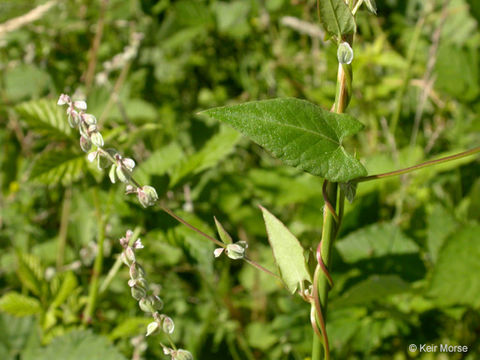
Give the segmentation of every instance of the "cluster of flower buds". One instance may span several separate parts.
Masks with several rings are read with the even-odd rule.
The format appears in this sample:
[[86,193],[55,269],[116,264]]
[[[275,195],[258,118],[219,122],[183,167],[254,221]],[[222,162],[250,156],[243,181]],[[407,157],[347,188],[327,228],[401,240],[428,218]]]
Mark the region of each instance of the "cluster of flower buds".
[[97,128],[97,121],[94,115],[85,113],[87,106],[86,101],[73,101],[67,94],[62,94],[57,103],[59,105],[68,105],[67,112],[69,125],[73,128],[78,128],[80,132],[80,145],[83,151],[88,152],[90,151],[92,144],[96,146],[96,150],[89,153],[87,157],[90,162],[97,160],[97,166],[100,171],[110,167],[109,176],[112,183],[119,181],[126,184],[126,194],[135,193],[143,207],[153,206],[158,200],[156,189],[148,185],[142,186],[133,186],[137,183],[132,180],[132,172],[136,164],[134,160],[130,158],[124,158],[114,149],[103,149],[104,143],[103,138]]
[[[140,309],[147,313],[151,313],[153,318],[152,322],[148,324],[147,328],[146,337],[161,331],[169,335],[173,333],[175,326],[173,320],[166,315],[158,312],[163,308],[163,302],[159,296],[151,293],[144,269],[137,261],[135,254],[136,250],[144,248],[140,238],[132,242],[133,231],[128,230],[125,236],[119,240],[123,250],[121,255],[121,259],[124,264],[129,267],[130,278],[128,284],[131,289],[131,293],[133,298],[138,301]],[[163,350],[168,349],[172,359],[180,360],[181,359],[193,359],[192,355],[187,350],[177,350],[166,348]],[[186,358],[187,354],[191,357]]]
[[62,94],[57,103],[59,105],[68,105],[67,112],[69,125],[73,128],[78,128],[80,132],[80,146],[84,152],[90,151],[92,144],[98,147],[102,147],[104,144],[103,138],[97,127],[97,121],[94,115],[85,113],[87,106],[86,101],[73,101],[67,94]]

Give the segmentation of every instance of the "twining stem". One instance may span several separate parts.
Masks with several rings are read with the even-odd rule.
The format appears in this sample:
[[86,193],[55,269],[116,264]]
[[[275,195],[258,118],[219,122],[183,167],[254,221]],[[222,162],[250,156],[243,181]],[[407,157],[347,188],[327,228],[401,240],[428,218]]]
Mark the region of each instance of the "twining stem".
[[[331,257],[334,241],[337,236],[343,210],[344,194],[340,191],[339,208],[339,212],[336,211],[337,205],[338,187],[336,183],[330,183],[325,180],[324,189],[324,196],[325,204],[323,216],[323,221],[322,236],[320,244],[320,257],[315,271],[313,292],[314,290],[314,304],[317,309],[317,322],[321,329],[322,335],[322,339],[314,332],[312,355],[312,360],[321,360],[321,340],[323,340],[324,359],[329,360],[330,358],[328,337],[326,333],[326,318],[328,299],[328,292],[332,284],[331,279],[328,272],[331,265]],[[337,78],[337,87],[335,103],[332,109],[337,113],[343,113],[348,105],[349,99],[351,93],[352,73],[351,65],[343,64],[339,64]],[[320,303],[320,309],[318,309],[318,299]],[[351,42],[354,39],[347,39]]]
[[95,206],[96,214],[98,221],[98,228],[97,251],[92,276],[90,282],[87,305],[83,314],[83,323],[88,324],[91,322],[93,314],[95,310],[99,291],[99,278],[103,269],[103,259],[105,235],[105,217],[102,211],[98,192],[96,188],[93,188],[93,195]]
[[377,174],[359,178],[352,181],[357,183],[375,180],[389,177],[401,175],[422,169],[428,167],[470,156],[480,152],[480,146],[469,150],[456,154],[433,160],[428,161],[420,164],[405,168],[385,173]]

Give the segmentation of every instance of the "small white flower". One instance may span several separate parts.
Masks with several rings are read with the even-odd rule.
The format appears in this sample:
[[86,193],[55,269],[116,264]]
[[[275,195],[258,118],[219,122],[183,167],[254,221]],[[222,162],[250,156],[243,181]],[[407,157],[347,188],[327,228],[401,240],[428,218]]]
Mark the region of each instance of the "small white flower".
[[57,102],[57,105],[64,105],[70,103],[71,101],[69,96],[65,94],[61,94]]
[[221,247],[220,248],[216,248],[214,251],[214,255],[216,259],[217,258],[222,254],[225,249]]
[[139,249],[143,249],[144,247],[144,246],[141,241],[141,239],[137,239],[134,243],[132,247],[134,247],[132,248],[136,250]]
[[77,109],[81,110],[85,110],[87,109],[87,105],[85,101],[74,101],[73,104]]
[[135,166],[135,161],[132,159],[128,158],[124,158],[123,160],[122,158],[122,164],[130,171],[132,171]]
[[88,154],[87,158],[89,162],[93,162],[97,157],[98,155],[98,151],[93,151]]

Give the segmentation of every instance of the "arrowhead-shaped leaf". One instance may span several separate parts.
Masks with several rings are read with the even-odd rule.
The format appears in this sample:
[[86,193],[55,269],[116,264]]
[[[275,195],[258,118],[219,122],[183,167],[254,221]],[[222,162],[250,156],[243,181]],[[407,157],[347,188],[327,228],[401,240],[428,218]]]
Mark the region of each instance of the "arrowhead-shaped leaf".
[[342,145],[342,141],[344,137],[355,134],[363,128],[362,124],[349,115],[332,113],[304,100],[292,98],[282,98],[269,100],[250,102],[242,104],[211,109],[204,112],[211,117],[229,124],[236,129],[266,149],[289,165],[294,166],[333,182],[344,182],[366,175],[366,170],[359,161],[345,151]]
[[326,31],[331,36],[336,35],[340,40],[343,35],[353,34],[355,32],[356,26],[354,17],[348,6],[344,0],[319,0],[318,3],[320,20]]
[[281,276],[290,292],[294,293],[303,281],[307,281],[311,282],[311,278],[306,265],[306,260],[304,256],[304,251],[301,245],[297,239],[288,229],[285,225],[267,210],[260,206],[262,211],[267,231],[268,237],[276,262],[280,269]]

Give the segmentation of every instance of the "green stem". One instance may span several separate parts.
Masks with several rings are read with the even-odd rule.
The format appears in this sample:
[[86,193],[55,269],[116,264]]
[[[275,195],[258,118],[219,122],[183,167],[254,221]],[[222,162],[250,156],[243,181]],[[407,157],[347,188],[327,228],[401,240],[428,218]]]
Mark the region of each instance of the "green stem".
[[406,168],[393,171],[359,178],[354,180],[356,183],[369,181],[376,180],[389,177],[401,175],[415,171],[432,166],[470,156],[480,152],[480,146],[469,150],[456,154],[433,160],[430,160],[426,162]]
[[103,269],[103,258],[105,234],[105,218],[102,212],[98,192],[94,186],[93,191],[93,195],[98,223],[98,229],[97,252],[94,264],[92,276],[90,282],[89,293],[87,303],[87,305],[83,314],[83,323],[87,324],[91,323],[93,314],[95,310],[99,291],[99,278]]
[[[328,272],[331,265],[331,255],[334,241],[337,235],[343,209],[340,214],[336,214],[338,189],[337,184],[328,182],[324,194],[325,202],[321,243],[320,247],[321,251],[321,259]],[[337,86],[335,103],[333,108],[336,113],[343,113],[348,105],[351,93],[352,73],[351,65],[339,64],[337,78]],[[330,288],[329,276],[322,272],[323,276],[319,276],[318,281],[318,287],[314,286],[313,292],[317,291],[320,298],[320,305],[323,324],[319,325],[324,329],[326,328],[326,319],[328,299],[328,292]],[[320,360],[322,351],[321,340],[314,332],[313,346],[312,351],[312,360]],[[324,360],[330,360],[328,341],[328,336],[323,329],[323,338]],[[343,192],[341,192],[339,203],[343,205]],[[316,274],[318,271],[322,264],[317,264]],[[349,39],[351,43],[354,39]]]

